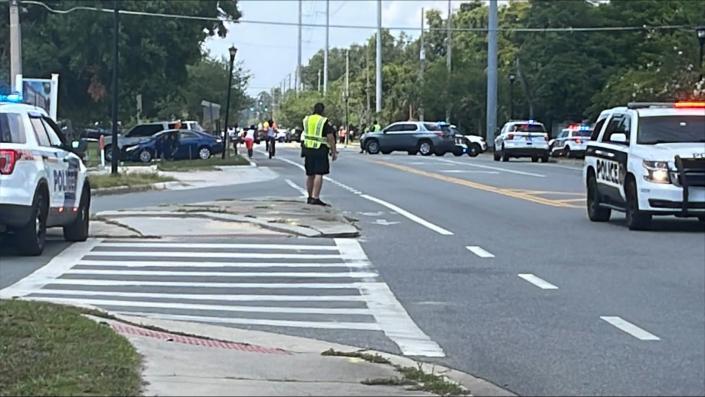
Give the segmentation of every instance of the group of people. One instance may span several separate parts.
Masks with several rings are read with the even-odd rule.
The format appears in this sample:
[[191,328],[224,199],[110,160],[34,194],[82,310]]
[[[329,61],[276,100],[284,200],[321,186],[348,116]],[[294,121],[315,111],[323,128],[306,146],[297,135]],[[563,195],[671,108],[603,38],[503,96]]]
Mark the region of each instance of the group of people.
[[[237,144],[241,142],[244,143],[247,150],[248,157],[253,157],[254,151],[254,144],[257,139],[257,134],[258,128],[253,124],[246,129],[244,129],[239,134],[237,126],[228,128],[227,133],[235,151],[237,152]],[[262,127],[266,132],[266,149],[269,154],[270,152],[270,159],[275,153],[275,145],[277,132],[274,121],[270,119],[270,120],[264,122]]]

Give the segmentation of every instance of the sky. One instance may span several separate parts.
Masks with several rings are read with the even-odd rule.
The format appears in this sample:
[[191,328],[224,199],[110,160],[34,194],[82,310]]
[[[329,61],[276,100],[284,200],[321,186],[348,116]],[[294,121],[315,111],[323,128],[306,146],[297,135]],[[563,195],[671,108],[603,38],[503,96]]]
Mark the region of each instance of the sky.
[[[238,48],[237,58],[254,76],[249,85],[248,94],[255,95],[261,91],[268,91],[279,84],[291,72],[293,82],[297,59],[298,26],[279,26],[241,23],[228,25],[229,32],[226,38],[213,37],[206,41],[205,46],[214,57],[227,56],[229,46],[234,45]],[[439,9],[444,19],[447,14],[448,0],[383,0],[382,5],[382,26],[404,27],[409,26],[420,27],[421,9]],[[238,0],[238,6],[242,14],[242,20],[298,22],[298,0]],[[377,26],[377,0],[330,0],[330,24]],[[375,29],[331,28],[329,36],[330,47],[346,47],[354,43],[361,43],[375,33]],[[306,65],[309,58],[325,46],[325,28],[313,27],[304,27],[302,33],[302,64]],[[325,24],[326,0],[304,0],[302,5],[303,11],[303,23]],[[451,0],[451,6],[455,11],[463,1]],[[418,30],[405,32],[414,38],[419,34]],[[394,30],[393,34],[398,35],[401,30]]]

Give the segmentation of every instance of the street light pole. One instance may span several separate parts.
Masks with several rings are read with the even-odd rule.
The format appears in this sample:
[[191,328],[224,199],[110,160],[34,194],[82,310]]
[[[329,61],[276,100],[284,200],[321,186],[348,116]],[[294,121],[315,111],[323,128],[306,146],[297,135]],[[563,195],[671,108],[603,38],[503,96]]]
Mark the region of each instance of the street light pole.
[[9,91],[11,92],[15,91],[16,85],[16,76],[22,74],[22,60],[21,37],[21,31],[19,13],[19,0],[10,0],[9,5],[10,33],[10,77],[11,87]]
[[705,46],[705,26],[698,26],[696,29],[697,36],[699,41],[700,48],[699,57],[699,66],[701,71],[699,81],[702,81],[704,77],[703,68],[704,70],[703,61],[703,49]]
[[112,118],[111,163],[111,174],[118,175],[119,146],[118,137],[118,59],[119,53],[118,49],[119,29],[119,16],[118,1],[115,0],[113,4],[114,5],[113,16],[113,59],[112,82],[112,99],[111,114]]
[[513,74],[508,75],[510,85],[509,90],[509,118],[510,120],[514,119],[514,111],[513,90],[513,86],[515,82],[516,76]]
[[[229,113],[230,107],[232,86],[233,72],[233,68],[235,57],[238,49],[234,46],[229,47],[230,60],[229,71],[229,76],[227,90],[226,110],[225,117],[225,126],[223,142],[224,147],[222,155],[222,159],[226,159],[228,151],[228,133]],[[237,145],[235,148],[236,152],[235,154],[237,155]]]

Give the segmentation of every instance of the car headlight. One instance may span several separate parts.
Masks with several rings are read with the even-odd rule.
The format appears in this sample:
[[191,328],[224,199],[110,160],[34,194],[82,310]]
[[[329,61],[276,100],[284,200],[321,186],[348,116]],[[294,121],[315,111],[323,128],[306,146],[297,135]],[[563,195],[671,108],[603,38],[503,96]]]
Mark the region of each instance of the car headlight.
[[217,140],[216,138],[216,143],[221,143],[224,141],[222,139],[218,138]]
[[126,148],[125,150],[126,152],[130,152],[135,150],[138,149],[139,146],[135,145],[136,146],[131,146]]
[[645,169],[646,173],[644,177],[646,180],[654,183],[669,184],[671,183],[669,174],[668,163],[663,161],[643,161],[643,166]]

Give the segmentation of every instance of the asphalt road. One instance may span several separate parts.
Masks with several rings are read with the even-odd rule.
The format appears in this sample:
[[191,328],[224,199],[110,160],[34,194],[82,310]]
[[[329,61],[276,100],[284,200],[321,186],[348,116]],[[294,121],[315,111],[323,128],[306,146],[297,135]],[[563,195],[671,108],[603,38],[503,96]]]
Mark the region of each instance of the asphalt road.
[[[359,220],[363,233],[360,243],[371,263],[419,328],[447,353],[439,362],[489,380],[522,395],[704,395],[705,389],[705,228],[696,221],[657,218],[653,232],[631,232],[625,226],[622,214],[615,214],[612,221],[603,225],[589,222],[585,215],[581,171],[576,162],[540,164],[517,160],[506,163],[493,162],[491,157],[428,157],[400,155],[371,156],[344,149],[323,189],[322,198]],[[260,197],[271,195],[300,195],[289,183],[304,186],[298,149],[278,147],[278,157],[269,161],[259,152],[255,161],[280,173],[280,178],[268,182],[228,187],[172,192],[154,192],[94,198],[94,210],[132,208],[171,202],[194,202],[224,198]],[[329,330],[259,327],[350,344],[350,334]],[[377,335],[355,343],[393,352],[395,346]]]

